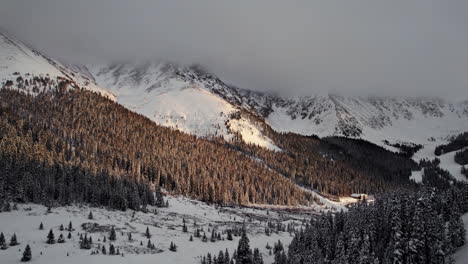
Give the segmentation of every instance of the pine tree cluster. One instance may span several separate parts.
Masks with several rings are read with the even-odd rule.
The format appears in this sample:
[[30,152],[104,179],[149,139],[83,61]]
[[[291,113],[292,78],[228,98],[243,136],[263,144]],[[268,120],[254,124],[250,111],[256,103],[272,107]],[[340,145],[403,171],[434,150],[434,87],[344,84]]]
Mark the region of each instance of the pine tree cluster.
[[250,247],[250,243],[245,230],[243,227],[241,234],[241,237],[238,243],[238,246],[231,258],[229,252],[227,249],[223,252],[224,251],[219,251],[218,255],[209,253],[205,256],[201,256],[201,264],[254,264],[263,264],[263,257],[257,247],[252,251]]
[[468,149],[466,149],[456,152],[454,158],[455,162],[461,165],[468,165]]

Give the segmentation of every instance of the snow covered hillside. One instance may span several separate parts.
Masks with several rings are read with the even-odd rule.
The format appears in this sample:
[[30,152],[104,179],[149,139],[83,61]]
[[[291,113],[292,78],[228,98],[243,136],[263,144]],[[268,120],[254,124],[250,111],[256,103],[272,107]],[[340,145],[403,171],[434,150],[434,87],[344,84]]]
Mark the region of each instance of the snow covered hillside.
[[239,132],[245,141],[274,149],[274,143],[264,135],[258,125],[248,119],[243,113],[248,112],[264,121],[278,132],[292,132],[305,135],[315,134],[321,137],[335,135],[362,138],[382,146],[384,139],[393,142],[409,142],[423,144],[430,138],[442,138],[468,129],[468,101],[452,102],[430,98],[392,98],[388,97],[376,98],[347,97],[335,95],[315,95],[299,98],[287,98],[236,88],[225,83],[199,66],[184,67],[164,62],[150,62],[137,64],[129,63],[94,66],[88,67],[98,84],[112,90],[116,95],[119,102],[132,109],[149,117],[159,124],[173,127],[186,132],[203,136],[212,135],[230,136],[230,132]]
[[263,134],[260,127],[240,114],[241,108],[222,98],[213,91],[223,85],[218,79],[202,79],[196,68],[178,66],[164,62],[149,62],[140,64],[115,64],[107,66],[92,65],[88,67],[89,71],[94,77],[98,84],[111,90],[117,96],[117,101],[128,108],[146,116],[161,125],[175,128],[187,133],[203,136],[221,136],[229,140],[236,134],[240,134],[244,141],[274,150],[280,150],[270,139]]
[[12,37],[0,32],[0,80],[1,86],[7,86],[13,88],[32,90],[32,87],[29,87],[29,80],[27,86],[25,81],[36,78],[46,79],[58,82],[55,80],[67,80],[77,87],[86,89],[97,92],[114,100],[114,96],[107,90],[98,86],[93,80],[76,69],[67,66],[53,59],[47,57],[25,45]]
[[[228,240],[227,229],[235,230],[245,226],[248,232],[251,247],[259,249],[266,263],[273,263],[273,258],[266,246],[273,246],[279,239],[284,244],[289,244],[293,235],[288,230],[304,228],[304,219],[309,219],[313,211],[287,211],[244,208],[218,208],[196,201],[180,198],[168,197],[169,208],[150,208],[148,213],[129,211],[111,211],[104,209],[72,206],[53,208],[48,213],[46,207],[32,204],[18,205],[18,210],[0,213],[1,230],[8,241],[15,233],[20,244],[0,251],[0,264],[20,263],[22,252],[28,243],[32,249],[32,263],[105,263],[109,262],[128,263],[200,263],[200,256],[210,253],[217,255],[219,251],[228,249],[231,256],[238,244],[239,236],[234,235],[232,240]],[[56,241],[62,233],[65,238],[65,243],[46,244],[47,236],[51,229]],[[90,249],[80,249],[80,236],[91,237],[93,242]],[[114,244],[115,249],[119,251],[120,255],[109,255],[109,245]],[[116,241],[109,240],[110,231],[113,226],[116,232]],[[172,241],[177,247],[177,251],[173,252],[168,249]],[[211,240],[211,234],[213,230],[221,236]],[[197,229],[201,230],[201,237],[194,237]],[[102,254],[102,246],[106,247],[107,255]],[[147,239],[146,232],[147,227],[151,237]],[[70,222],[72,223],[72,231],[67,230]],[[148,241],[155,246],[148,249]],[[281,226],[280,230],[268,226]],[[94,219],[88,219],[91,211]],[[204,232],[208,241],[203,241]],[[184,232],[184,221],[188,232]],[[43,230],[38,229],[43,222]],[[62,224],[65,230],[60,231]],[[91,253],[98,250],[98,254]]]

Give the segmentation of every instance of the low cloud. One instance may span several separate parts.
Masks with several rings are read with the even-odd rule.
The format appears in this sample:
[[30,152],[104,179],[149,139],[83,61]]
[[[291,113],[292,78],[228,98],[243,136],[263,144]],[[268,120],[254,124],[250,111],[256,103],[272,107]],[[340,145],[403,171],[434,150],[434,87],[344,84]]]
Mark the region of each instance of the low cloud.
[[468,99],[468,2],[460,0],[438,1],[434,0],[354,1],[196,1],[56,0],[8,0],[2,2],[0,10],[0,25],[18,37],[47,54],[72,62],[87,63],[103,63],[114,60],[165,59],[182,63],[200,63],[228,82],[240,87],[263,91],[274,91],[290,95],[302,95],[325,91],[364,95],[380,95],[440,96]]

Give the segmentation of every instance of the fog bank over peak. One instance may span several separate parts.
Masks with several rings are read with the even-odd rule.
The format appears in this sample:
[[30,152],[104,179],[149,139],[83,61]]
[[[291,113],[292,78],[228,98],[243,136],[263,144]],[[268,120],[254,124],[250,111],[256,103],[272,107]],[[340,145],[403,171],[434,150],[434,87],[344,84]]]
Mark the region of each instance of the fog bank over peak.
[[260,91],[268,91],[293,96],[329,93],[364,96],[368,95],[442,97],[468,100],[468,2],[459,0],[441,1],[432,0],[390,1],[297,1],[293,3],[282,1],[161,1],[87,0],[73,1],[69,0],[3,1],[0,11],[0,25],[28,44],[47,54],[70,63],[109,63],[113,61],[162,59],[185,64],[199,63],[225,81],[238,87]]

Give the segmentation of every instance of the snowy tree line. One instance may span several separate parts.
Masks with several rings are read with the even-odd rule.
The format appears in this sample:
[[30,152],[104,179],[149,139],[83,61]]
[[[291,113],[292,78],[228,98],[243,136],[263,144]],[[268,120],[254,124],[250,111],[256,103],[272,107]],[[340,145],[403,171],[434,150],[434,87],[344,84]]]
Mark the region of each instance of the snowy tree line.
[[455,136],[451,139],[449,143],[437,146],[434,151],[435,155],[439,156],[446,153],[453,151],[459,150],[463,148],[468,147],[468,132],[464,132]]
[[6,201],[29,202],[43,204],[50,206],[61,205],[70,205],[74,203],[85,203],[97,206],[106,206],[117,209],[124,210],[128,209],[139,210],[143,209],[148,205],[166,206],[159,190],[155,196],[149,185],[145,182],[137,182],[125,177],[111,177],[108,172],[104,171],[92,174],[76,166],[70,167],[55,164],[48,166],[44,163],[15,156],[4,153],[0,153],[0,200],[0,204]]

